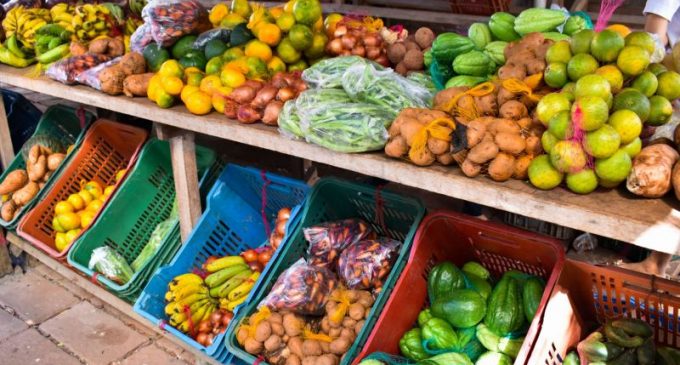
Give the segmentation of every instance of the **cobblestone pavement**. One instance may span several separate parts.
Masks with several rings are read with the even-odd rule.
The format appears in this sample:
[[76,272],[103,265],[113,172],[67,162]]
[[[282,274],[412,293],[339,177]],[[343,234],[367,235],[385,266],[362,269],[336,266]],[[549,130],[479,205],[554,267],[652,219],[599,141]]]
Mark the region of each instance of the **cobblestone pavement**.
[[126,315],[103,303],[42,264],[32,263],[25,275],[19,270],[0,279],[0,355],[0,365],[27,365],[31,364],[50,365],[188,365],[194,363],[194,357],[158,334],[149,330]]

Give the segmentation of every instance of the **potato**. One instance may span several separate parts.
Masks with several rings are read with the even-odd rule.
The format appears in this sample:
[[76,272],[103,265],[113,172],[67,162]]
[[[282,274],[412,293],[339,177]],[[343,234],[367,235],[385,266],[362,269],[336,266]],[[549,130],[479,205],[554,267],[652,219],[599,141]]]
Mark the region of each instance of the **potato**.
[[[349,317],[345,317],[342,322],[342,327],[347,328],[353,328],[356,324],[357,320],[353,319]],[[361,315],[359,319],[363,318],[364,310],[362,309],[364,308],[359,305],[360,307]]]
[[302,321],[292,313],[288,313],[283,316],[282,323],[284,327],[286,334],[293,337],[300,335],[302,331],[304,325]]
[[354,330],[356,335],[358,336],[361,331],[362,330],[365,323],[365,320],[359,320],[355,326]]
[[499,68],[498,73],[500,79],[502,80],[514,78],[519,80],[523,80],[527,76],[526,69],[523,65],[507,64]]
[[13,218],[17,209],[17,207],[13,200],[9,200],[4,203],[0,209],[0,218],[1,218],[5,221],[11,221]]
[[330,350],[329,343],[324,341],[319,341],[321,347],[324,354],[326,353],[330,353]]
[[499,112],[500,117],[508,119],[517,120],[528,116],[528,112],[526,106],[520,102],[515,100],[511,100],[501,105]]
[[319,341],[315,340],[310,340],[308,339],[303,341],[302,346],[302,350],[303,354],[305,357],[312,356],[318,356],[322,354],[322,349],[319,343]]
[[495,93],[491,93],[480,97],[474,97],[474,101],[476,109],[479,115],[491,115],[495,116],[498,112],[498,107],[496,95]]
[[475,177],[479,175],[481,171],[481,165],[477,164],[476,164],[468,159],[465,159],[461,166],[462,173],[463,172],[467,177],[471,177],[471,178]]
[[488,131],[494,135],[501,133],[509,133],[519,135],[521,132],[520,128],[514,120],[498,118],[488,126]]
[[[351,304],[349,308],[348,315],[352,320],[357,321],[362,319],[365,309],[365,307],[359,303],[353,303],[355,304]],[[351,327],[349,326],[344,324],[344,323],[342,324],[346,327]],[[352,326],[356,324],[355,322]]]
[[388,130],[389,137],[393,137],[397,136],[401,134],[401,130],[400,132],[401,127],[404,123],[409,117],[406,116],[403,111],[399,113],[399,115],[395,119],[390,126]]
[[[450,142],[443,140],[430,136],[427,141],[427,147],[433,154],[438,155],[450,151]],[[449,128],[446,128],[450,131],[449,134],[453,131]]]
[[272,334],[279,336],[283,336],[285,333],[285,331],[283,326],[281,323],[273,322],[272,323],[271,318],[269,321],[270,323]]
[[286,360],[285,365],[301,365],[302,363],[300,359],[301,358],[294,354],[290,354]]
[[412,119],[405,122],[404,123],[401,128],[401,135],[405,140],[408,146],[411,146],[416,135],[419,132],[424,128],[424,124]]
[[514,166],[514,171],[512,177],[518,180],[526,180],[528,177],[528,168],[530,164],[534,157],[535,156],[529,155],[523,155],[516,158]]
[[249,335],[248,331],[246,328],[240,327],[237,333],[237,340],[239,344],[243,345],[248,337]]
[[301,358],[303,357],[303,353],[302,349],[303,341],[301,337],[291,337],[287,342],[287,346],[291,353]]
[[438,92],[435,96],[433,102],[433,109],[442,111],[447,113],[450,111],[445,109],[445,107],[451,99],[453,99],[455,96],[468,90],[468,87],[452,87]]
[[38,184],[34,182],[29,182],[22,188],[12,194],[12,198],[14,202],[17,206],[21,206],[25,205],[29,202],[36,196],[40,189]]
[[141,96],[147,96],[147,92],[149,83],[151,79],[155,73],[144,73],[142,74],[130,75],[125,78],[123,84],[123,92],[126,96],[130,97]]
[[648,198],[657,198],[666,194],[671,188],[674,166],[679,159],[680,155],[674,149],[667,145],[663,144],[656,144],[645,147],[633,160],[633,167],[627,179],[626,187],[634,194]]
[[374,304],[374,300],[373,295],[369,292],[365,290],[359,290],[361,291],[357,291],[359,298],[356,302],[362,305],[366,308],[370,308]]
[[307,357],[303,357],[302,360],[302,365],[318,365],[318,362],[319,356],[309,356]]
[[338,357],[332,354],[326,354],[317,358],[316,365],[337,365],[339,361]]
[[675,166],[673,167],[671,180],[674,191],[676,198],[676,199],[680,200],[680,165],[676,162]]
[[282,345],[282,341],[280,336],[275,335],[271,335],[264,343],[264,347],[266,351],[272,352],[279,349]]
[[6,178],[0,184],[0,195],[8,194],[18,190],[25,186],[29,180],[28,175],[26,171],[22,169],[17,169],[7,174]]
[[355,337],[354,329],[347,328],[343,328],[341,331],[340,337],[342,337],[350,339],[351,342],[353,342],[356,336]]
[[61,153],[56,153],[49,155],[47,159],[47,167],[49,171],[53,171],[56,170],[65,158],[65,154]]
[[511,154],[501,152],[490,162],[488,169],[488,174],[493,180],[501,182],[510,179],[514,173],[515,159]]
[[357,290],[347,290],[346,289],[345,294],[350,302],[350,303],[354,303],[358,301],[360,298],[360,292]]
[[283,318],[281,314],[277,312],[272,312],[267,319],[268,322],[270,322],[270,324],[279,323],[277,324],[282,324],[282,322]]
[[351,345],[351,343],[349,339],[345,337],[341,337],[334,340],[330,343],[330,349],[331,353],[339,355],[342,355],[346,353]]
[[409,151],[409,158],[415,165],[422,166],[429,166],[434,163],[435,159],[435,155],[426,147],[418,151]]
[[32,164],[29,162],[26,167],[28,175],[29,180],[35,182],[42,180],[44,176],[47,171],[47,160],[45,155],[40,155],[37,160],[36,163]]
[[268,339],[271,335],[272,332],[270,323],[267,321],[263,321],[258,324],[256,328],[254,338],[259,342],[263,342]]
[[244,349],[249,353],[255,355],[257,355],[261,353],[263,349],[263,343],[258,341],[253,338],[247,338],[245,341],[244,345]]
[[525,151],[528,155],[535,156],[536,156],[540,155],[543,151],[542,145],[540,137],[532,135],[531,135],[527,137],[526,136],[525,142],[526,146]]
[[506,152],[513,155],[518,155],[525,151],[526,146],[525,139],[521,136],[517,134],[508,133],[499,133],[494,137],[494,141],[498,147],[501,151]]
[[391,157],[400,158],[408,153],[408,146],[404,137],[399,135],[390,139],[385,146],[385,154]]
[[520,118],[520,119],[516,121],[517,125],[519,126],[522,131],[529,130],[533,124],[533,123],[532,119],[527,116],[527,117]]
[[441,164],[445,166],[446,166],[450,165],[454,163],[454,159],[452,154],[447,152],[448,153],[441,154],[436,156],[436,160]]
[[518,97],[518,95],[502,87],[500,87],[497,96],[497,103],[498,105],[502,105],[511,100],[516,100]]
[[498,146],[493,142],[488,141],[484,141],[472,148],[467,155],[467,159],[476,164],[483,164],[495,158],[499,151]]
[[146,70],[146,63],[145,59],[141,53],[135,52],[131,52],[123,55],[118,65],[118,66],[125,75],[128,76],[138,74],[143,74]]
[[329,330],[328,335],[333,338],[339,337],[341,332],[342,328],[338,326],[339,327],[332,328]]

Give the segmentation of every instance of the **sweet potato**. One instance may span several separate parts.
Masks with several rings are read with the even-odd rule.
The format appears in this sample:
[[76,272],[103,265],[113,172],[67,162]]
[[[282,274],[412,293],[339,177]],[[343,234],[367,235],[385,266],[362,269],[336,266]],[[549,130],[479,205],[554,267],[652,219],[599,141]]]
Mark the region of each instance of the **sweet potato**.
[[25,205],[36,196],[39,191],[39,185],[35,182],[30,181],[24,187],[16,191],[12,194],[12,198],[14,202],[17,206],[21,206]]
[[518,155],[525,151],[526,145],[524,138],[517,134],[501,132],[495,135],[494,140],[499,149],[504,152],[508,153],[512,155]]
[[492,161],[489,165],[488,170],[488,174],[493,180],[501,182],[511,178],[515,170],[515,157],[508,153],[500,152]]
[[527,116],[528,112],[526,106],[520,102],[515,100],[511,100],[501,105],[499,112],[499,116],[507,119],[518,120]]
[[153,77],[154,73],[142,73],[144,74],[128,75],[124,80],[123,87],[123,91],[125,95],[129,97],[142,96],[147,96],[147,91],[150,79]]
[[33,164],[37,163],[37,161],[40,155],[43,154],[41,146],[37,144],[35,144],[30,148],[28,156],[27,164]]
[[82,43],[79,41],[72,41],[69,46],[69,48],[71,56],[80,56],[88,52],[88,48]]
[[514,171],[512,177],[519,180],[526,180],[528,177],[528,168],[534,156],[528,155],[523,155],[516,158],[514,166]]
[[514,78],[519,80],[523,80],[527,76],[526,69],[523,65],[507,64],[499,68],[498,73],[499,79],[504,80]]
[[27,184],[29,180],[28,175],[26,171],[22,169],[17,169],[7,174],[6,178],[0,184],[0,195],[8,194],[16,191],[20,189]]
[[124,73],[127,76],[138,74],[143,74],[146,70],[146,62],[144,57],[140,53],[134,52],[129,53],[125,54],[117,65]]
[[447,166],[453,164],[454,160],[452,154],[447,152],[436,156],[436,161],[445,166]]
[[673,176],[673,169],[680,156],[674,149],[667,145],[663,144],[655,144],[644,148],[633,160],[633,166],[626,183],[628,190],[634,194],[648,198],[657,198],[663,196],[670,190]]
[[[450,150],[450,142],[443,140],[430,136],[427,141],[427,147],[433,154],[437,155],[442,154]],[[452,132],[448,127],[447,129]]]
[[49,171],[53,171],[57,169],[64,159],[65,158],[65,154],[61,153],[55,153],[50,155],[49,155],[47,159],[47,167]]
[[495,158],[499,152],[499,148],[494,142],[490,141],[484,141],[472,148],[467,155],[467,159],[474,163],[479,164],[483,164]]
[[17,209],[17,207],[13,200],[8,200],[8,201],[4,203],[0,209],[0,217],[5,221],[11,221],[13,218]]
[[118,65],[114,65],[103,70],[97,76],[100,82],[101,87],[101,91],[107,94],[112,95],[119,95],[123,93],[124,89],[124,81],[127,75],[124,72]]
[[473,162],[468,159],[467,159],[462,163],[461,168],[462,172],[468,177],[475,177],[479,175],[481,171],[481,165],[473,163]]
[[405,140],[403,136],[399,135],[398,136],[391,138],[387,143],[385,147],[385,152],[389,157],[399,158],[405,155],[408,151],[408,147]]
[[26,167],[28,175],[29,180],[35,182],[42,180],[47,171],[47,160],[45,155],[40,155],[35,163],[27,163],[27,167]]
[[676,198],[676,199],[680,200],[680,164],[676,163],[674,167],[673,166],[672,175],[672,184]]

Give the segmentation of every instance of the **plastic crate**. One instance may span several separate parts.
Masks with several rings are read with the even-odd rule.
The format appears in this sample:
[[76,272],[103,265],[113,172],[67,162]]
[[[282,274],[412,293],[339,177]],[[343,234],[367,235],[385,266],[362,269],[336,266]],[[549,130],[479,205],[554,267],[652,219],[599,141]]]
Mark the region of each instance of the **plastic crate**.
[[503,212],[503,221],[507,224],[519,228],[533,232],[550,236],[559,240],[570,243],[576,236],[577,231],[573,229],[535,219],[530,218],[520,215],[508,212]]
[[614,267],[603,267],[568,259],[548,302],[545,311],[545,318],[528,364],[541,364],[552,365],[561,364],[569,350],[575,349],[576,345],[609,318],[630,317],[642,319],[652,327],[657,344],[676,347],[680,346],[679,316],[680,300],[680,283],[645,274]]
[[[194,268],[199,268],[209,256],[237,255],[246,250],[261,246],[267,239],[261,211],[262,207],[263,191],[266,191],[265,213],[272,228],[279,210],[285,207],[291,207],[301,204],[305,198],[309,188],[304,182],[261,171],[257,169],[228,164],[213,187],[208,197],[207,208],[191,235],[170,264],[158,270],[135,303],[133,310],[185,342],[224,363],[232,357],[224,345],[224,333],[216,336],[211,346],[206,348],[185,334],[170,326],[165,326],[164,299],[168,284],[175,276],[189,272]],[[273,265],[269,264],[264,269],[262,274],[252,290],[246,304],[261,284]],[[296,225],[298,215],[292,214],[286,232],[291,232]],[[285,243],[282,244],[270,260],[272,264]]]
[[507,12],[511,1],[509,0],[471,0],[467,1],[459,0],[448,0],[453,13],[460,14],[478,15],[489,16],[496,12]]
[[[130,264],[134,261],[147,243],[157,225],[169,217],[175,198],[175,188],[169,142],[151,138],[144,146],[134,166],[100,215],[96,222],[73,244],[67,255],[68,263],[86,275],[91,277],[96,273],[88,267],[93,250],[106,245],[112,248]],[[96,280],[108,289],[129,302],[133,302],[141,292],[150,276],[160,265],[168,262],[177,251],[181,242],[179,236],[179,223],[174,226],[151,260],[135,273],[127,283],[120,285],[101,275],[96,275]],[[198,172],[202,177],[200,186],[206,191],[213,180],[209,181],[211,167],[216,163],[216,155],[212,150],[197,146],[196,151]]]
[[[419,200],[376,189],[375,187],[331,178],[325,178],[318,181],[307,200],[301,213],[300,223],[286,240],[285,244],[276,258],[272,269],[250,303],[235,316],[227,331],[227,346],[234,355],[249,364],[255,363],[258,359],[241,348],[236,339],[236,330],[249,315],[255,312],[258,305],[269,292],[280,274],[300,258],[306,256],[308,245],[304,237],[303,228],[325,222],[351,218],[362,218],[381,236],[386,236],[403,242],[398,257],[379,294],[362,329],[340,365],[350,364],[363,346],[378,317],[381,312],[406,264],[417,228],[425,213],[425,208]],[[382,205],[382,215],[378,210]],[[384,224],[379,223],[382,217]]]
[[[20,220],[33,206],[36,202],[40,201],[41,195],[48,191],[53,182],[59,177],[61,172],[69,163],[81,143],[86,130],[81,128],[81,122],[74,109],[63,105],[54,105],[47,109],[42,116],[38,125],[35,129],[33,136],[38,135],[47,135],[59,140],[66,145],[74,145],[73,151],[69,153],[62,163],[52,174],[41,191],[28,203],[24,206],[18,215],[10,221],[5,221],[0,218],[0,226],[10,230],[14,230]],[[4,173],[0,175],[0,181],[3,181],[8,173],[15,170],[26,168],[26,162],[22,154],[19,152],[9,165]],[[85,122],[87,126],[94,120],[95,116],[90,113],[85,113]]]
[[461,267],[467,261],[477,261],[486,267],[494,277],[499,278],[504,272],[512,269],[539,276],[546,280],[546,288],[536,315],[528,330],[525,341],[514,364],[524,364],[537,334],[538,329],[543,318],[542,313],[551,291],[557,280],[564,264],[565,256],[560,243],[549,237],[529,233],[497,223],[484,221],[458,213],[445,211],[433,213],[426,217],[417,232],[408,262],[366,343],[361,354],[355,362],[376,351],[399,354],[398,343],[403,334],[415,325],[418,314],[427,303],[427,277],[430,269],[436,264],[443,261],[449,261]]
[[[70,194],[77,193],[80,189],[81,181],[95,181],[105,186],[114,184],[116,172],[127,167],[128,173],[134,164],[137,155],[146,140],[148,133],[143,129],[101,119],[94,123],[85,135],[81,145],[76,151],[71,161],[51,187],[41,198],[32,211],[25,215],[17,227],[17,233],[35,246],[57,259],[64,260],[70,246],[60,253],[56,248],[54,241],[56,234],[52,227],[53,214],[56,203],[67,198]],[[106,205],[107,201],[95,218],[94,223]]]
[[21,94],[10,90],[2,89],[1,91],[7,118],[9,124],[11,140],[13,143],[14,154],[18,153],[21,147],[34,133],[41,118],[42,112],[38,109],[28,100]]

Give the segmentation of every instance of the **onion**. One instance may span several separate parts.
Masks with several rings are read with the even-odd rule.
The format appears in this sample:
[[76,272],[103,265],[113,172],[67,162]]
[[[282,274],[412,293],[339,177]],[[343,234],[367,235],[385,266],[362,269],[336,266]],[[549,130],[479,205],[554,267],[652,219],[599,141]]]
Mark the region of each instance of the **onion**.
[[285,230],[287,221],[285,221],[281,220],[283,221],[278,221],[276,225],[275,231],[278,235],[283,236],[285,235]]
[[370,47],[370,46],[366,48],[366,58],[374,60],[379,57],[381,52],[380,48],[374,47]]
[[366,47],[376,47],[381,42],[376,34],[368,34],[370,35],[366,35],[363,39],[363,42]]
[[335,38],[339,38],[347,34],[347,27],[343,25],[337,25],[335,30],[334,35]]
[[261,119],[261,114],[255,109],[248,105],[241,105],[237,112],[237,120],[242,123],[246,124],[250,124],[255,122]]
[[306,90],[307,90],[307,85],[304,81],[304,80],[301,79],[297,81],[293,86],[295,88],[296,94],[298,94]]
[[358,56],[363,57],[365,56],[366,52],[365,48],[362,46],[357,46],[352,49],[351,53]]
[[264,266],[268,265],[267,264],[271,259],[272,255],[272,251],[271,250],[267,250],[262,252],[258,255],[258,262]]
[[300,80],[300,77],[297,75],[292,73],[288,73],[283,75],[284,80],[285,80],[287,85],[285,86],[290,86],[292,85],[299,80]]
[[379,58],[374,59],[375,62],[385,67],[389,67],[389,61],[385,54],[383,54],[378,57]]
[[287,101],[295,98],[295,91],[293,88],[289,87],[284,87],[279,90],[277,94],[276,99],[282,102],[286,102]]
[[251,271],[261,272],[263,268],[263,266],[257,261],[253,261],[255,262],[249,262],[248,265]]
[[238,103],[231,99],[227,98],[226,100],[225,98],[225,104],[224,113],[227,118],[229,118],[233,119],[237,118],[238,110],[240,105]]
[[196,341],[200,344],[207,347],[208,346],[207,343],[208,337],[208,333],[202,332],[200,332],[196,337]]
[[222,323],[221,323],[224,328],[226,328],[229,324],[233,317],[234,316],[232,312],[224,312],[222,316]]
[[221,322],[222,318],[222,314],[220,311],[216,311],[212,313],[211,312],[210,318],[209,316],[210,322],[213,326],[213,327],[219,325]]
[[279,236],[277,236],[272,239],[270,239],[270,243],[273,249],[276,250],[280,245],[282,241],[283,237]]
[[287,86],[287,82],[284,77],[284,73],[280,72],[273,76],[273,77],[270,84],[278,89]]
[[348,56],[352,55],[351,51],[349,50],[344,50],[338,55],[343,56]]
[[357,38],[351,35],[343,35],[341,39],[342,44],[344,49],[352,49],[356,46],[357,42]]
[[250,249],[245,251],[240,255],[244,258],[244,260],[247,262],[253,262],[257,260],[258,254],[254,249]]
[[251,102],[256,95],[256,91],[253,87],[245,85],[240,86],[236,88],[230,93],[228,97],[234,101],[239,104],[246,104]]
[[211,331],[212,326],[209,320],[207,319],[205,319],[201,321],[198,326],[198,332],[207,332]]
[[212,345],[215,336],[211,332],[209,335],[208,333],[205,343],[206,343],[205,346],[207,347]]
[[268,85],[260,89],[254,99],[252,100],[251,105],[254,108],[259,109],[263,108],[269,104],[273,100],[279,90],[275,86]]
[[281,111],[283,107],[283,102],[275,100],[269,102],[264,111],[262,119],[263,123],[267,125],[278,126],[278,118]]
[[343,44],[341,39],[340,38],[336,38],[329,42],[327,47],[329,51],[329,53],[336,55],[340,54],[343,50]]
[[260,90],[264,85],[264,83],[260,81],[254,80],[248,80],[241,85],[243,86],[247,86],[253,88],[255,91],[256,92]]
[[291,209],[286,207],[279,210],[279,211],[277,214],[277,219],[276,217],[277,222],[280,221],[286,221],[290,218],[291,210]]

